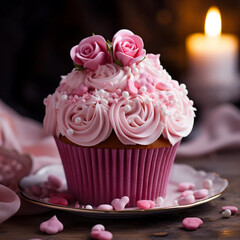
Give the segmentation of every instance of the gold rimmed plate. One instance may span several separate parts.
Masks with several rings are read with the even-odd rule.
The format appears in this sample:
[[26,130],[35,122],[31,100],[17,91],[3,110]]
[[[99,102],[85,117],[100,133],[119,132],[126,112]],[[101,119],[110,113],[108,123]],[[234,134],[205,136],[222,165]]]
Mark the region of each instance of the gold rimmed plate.
[[[75,208],[74,205],[64,206],[49,203],[28,191],[33,184],[43,185],[50,174],[55,175],[61,178],[63,182],[63,185],[60,191],[68,191],[63,168],[60,164],[58,165],[49,165],[39,170],[36,174],[25,177],[19,182],[20,194],[26,200],[34,204],[52,209],[57,209],[74,213],[83,216],[101,218],[121,218],[147,216],[155,214],[159,214],[188,208],[200,205],[210,201],[220,196],[225,191],[228,186],[228,181],[217,174],[212,172],[198,171],[186,164],[174,164],[171,172],[169,184],[166,196],[162,205],[146,210],[140,209],[136,207],[130,208],[126,208],[120,211],[112,210],[107,211],[94,209],[79,208]],[[177,191],[179,183],[184,182],[191,182],[195,184],[195,189],[199,189],[203,188],[202,184],[205,179],[208,179],[212,181],[213,185],[205,198],[198,200],[191,204],[185,205],[178,205],[176,200],[180,197],[180,193]]]

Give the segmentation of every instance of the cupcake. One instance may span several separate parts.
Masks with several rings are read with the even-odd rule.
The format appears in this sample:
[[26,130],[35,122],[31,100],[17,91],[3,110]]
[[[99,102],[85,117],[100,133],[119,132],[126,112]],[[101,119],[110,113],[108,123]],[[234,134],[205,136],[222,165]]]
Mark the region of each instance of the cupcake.
[[109,203],[114,199],[129,196],[128,206],[136,206],[137,200],[154,200],[158,197],[165,197],[170,173],[178,147],[182,138],[188,135],[192,129],[195,115],[193,103],[187,96],[186,86],[172,79],[160,63],[159,55],[147,54],[142,39],[137,35],[128,30],[120,30],[114,36],[111,43],[98,34],[86,38],[71,49],[70,54],[75,67],[71,72],[62,78],[56,91],[45,99],[46,113],[44,120],[44,127],[47,132],[54,136],[62,161],[69,190],[81,204],[90,204],[94,206]]

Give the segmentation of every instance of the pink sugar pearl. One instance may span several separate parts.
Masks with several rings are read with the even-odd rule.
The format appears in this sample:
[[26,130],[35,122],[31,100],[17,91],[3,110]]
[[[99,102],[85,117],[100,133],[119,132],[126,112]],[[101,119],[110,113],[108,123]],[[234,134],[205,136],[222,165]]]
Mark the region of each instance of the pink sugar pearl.
[[183,182],[179,184],[178,187],[178,191],[182,192],[186,190],[190,190],[194,189],[195,185],[194,183],[190,182]]
[[105,210],[106,211],[113,210],[113,206],[112,206],[108,204],[102,204],[98,206],[97,209],[98,210]]

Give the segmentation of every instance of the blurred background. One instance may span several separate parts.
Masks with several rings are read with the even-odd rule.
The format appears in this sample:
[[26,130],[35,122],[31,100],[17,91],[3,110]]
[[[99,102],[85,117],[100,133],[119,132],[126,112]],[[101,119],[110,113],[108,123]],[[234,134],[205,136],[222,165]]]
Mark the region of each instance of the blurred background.
[[[216,5],[220,10],[222,17],[222,32],[233,34],[240,38],[240,0],[219,1],[205,0],[146,0],[110,0],[101,1],[97,0],[53,0],[29,1],[21,1],[6,1],[1,4],[0,25],[1,34],[0,43],[0,73],[1,77],[0,84],[0,97],[3,101],[22,115],[29,117],[42,122],[44,115],[43,99],[49,94],[53,93],[60,80],[60,76],[69,73],[73,67],[69,53],[72,46],[78,44],[81,39],[89,36],[93,33],[102,35],[107,39],[111,40],[113,35],[120,29],[127,28],[143,38],[146,51],[150,53],[161,54],[161,63],[174,79],[184,82],[188,67],[186,56],[185,39],[190,34],[204,31],[204,24],[207,11],[212,5]],[[233,104],[239,108],[239,99],[235,99]],[[188,87],[188,79],[186,83]]]

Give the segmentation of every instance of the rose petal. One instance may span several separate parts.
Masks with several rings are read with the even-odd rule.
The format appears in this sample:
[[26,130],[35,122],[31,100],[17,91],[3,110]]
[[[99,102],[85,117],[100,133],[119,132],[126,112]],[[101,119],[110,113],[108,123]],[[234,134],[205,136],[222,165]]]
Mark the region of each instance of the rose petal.
[[95,70],[98,68],[98,65],[103,65],[106,61],[106,54],[104,52],[100,52],[94,59],[88,59],[90,60],[83,64],[84,68],[86,68],[94,71]]

